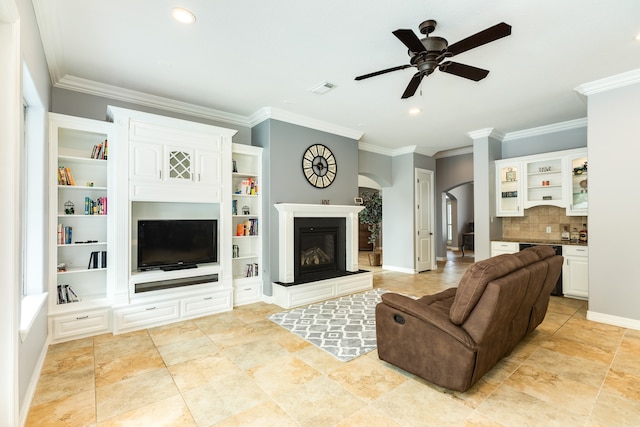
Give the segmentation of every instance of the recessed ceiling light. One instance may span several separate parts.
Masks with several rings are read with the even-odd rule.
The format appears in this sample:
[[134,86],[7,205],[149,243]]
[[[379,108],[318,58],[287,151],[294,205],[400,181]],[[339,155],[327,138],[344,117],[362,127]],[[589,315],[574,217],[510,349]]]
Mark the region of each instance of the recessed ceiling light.
[[639,34],[635,36],[635,40],[640,41],[640,34]]
[[415,115],[419,114],[421,110],[418,108],[413,108],[409,110],[409,114],[414,115]]
[[310,92],[321,95],[326,93],[335,88],[337,86],[336,85],[327,81],[325,81],[309,89]]
[[179,22],[186,24],[190,24],[195,23],[196,19],[195,15],[190,11],[186,9],[177,7],[172,9],[171,8],[171,13],[174,19],[175,19]]

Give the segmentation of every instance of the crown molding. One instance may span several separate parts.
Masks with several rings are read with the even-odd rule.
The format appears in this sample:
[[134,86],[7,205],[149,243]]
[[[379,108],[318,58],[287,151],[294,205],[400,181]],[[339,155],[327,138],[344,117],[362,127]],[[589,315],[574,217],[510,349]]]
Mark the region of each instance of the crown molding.
[[563,122],[513,132],[506,133],[504,136],[503,141],[507,141],[514,140],[553,133],[575,129],[583,128],[587,126],[587,118],[582,118]]
[[504,139],[504,134],[494,128],[485,128],[477,130],[468,132],[467,131],[467,135],[473,140],[483,138],[489,138],[489,137],[500,140]]
[[640,69],[634,70],[616,75],[577,86],[574,90],[583,95],[587,96],[635,84],[640,83]]
[[358,145],[358,149],[360,150],[374,153],[387,156],[392,157],[408,154],[416,153],[430,156],[430,154],[426,154],[419,152],[419,149],[414,145],[403,147],[396,149],[392,149],[385,147],[380,146],[373,144],[360,141]]
[[76,77],[72,76],[66,76],[53,86],[60,88],[76,91],[92,95],[123,101],[174,112],[191,116],[203,118],[240,126],[249,126],[249,122],[246,117],[192,104],[122,88]]
[[[59,59],[63,56],[63,50],[60,41],[61,39],[59,31],[58,16],[58,11],[54,3],[49,0],[33,0],[32,2],[37,24],[40,34],[40,40],[42,44],[51,80],[54,86],[65,74],[63,70],[55,66],[64,62]],[[57,19],[51,19],[53,15]]]
[[337,125],[324,121],[315,119],[310,117],[271,107],[266,107],[257,111],[248,118],[249,126],[252,127],[268,119],[273,119],[325,132],[341,136],[359,141],[362,137],[364,132]]

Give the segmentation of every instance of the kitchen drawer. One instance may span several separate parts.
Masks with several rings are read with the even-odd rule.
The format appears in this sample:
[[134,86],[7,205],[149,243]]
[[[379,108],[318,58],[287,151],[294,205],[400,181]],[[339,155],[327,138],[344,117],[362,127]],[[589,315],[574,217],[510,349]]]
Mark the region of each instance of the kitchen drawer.
[[51,316],[52,341],[56,342],[109,332],[110,328],[110,309],[95,310],[79,312],[74,314],[68,314],[61,316]]
[[491,241],[491,256],[494,256],[502,254],[515,253],[519,251],[519,243],[517,242]]
[[564,245],[563,248],[563,256],[578,256],[587,257],[588,255],[588,247],[586,246],[570,245]]

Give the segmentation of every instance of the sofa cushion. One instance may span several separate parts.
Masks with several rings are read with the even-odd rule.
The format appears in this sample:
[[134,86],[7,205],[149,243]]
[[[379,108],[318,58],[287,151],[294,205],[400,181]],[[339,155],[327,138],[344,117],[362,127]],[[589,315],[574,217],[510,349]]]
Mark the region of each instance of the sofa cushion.
[[504,276],[524,266],[523,260],[513,254],[504,254],[475,263],[469,267],[463,276],[458,286],[455,298],[449,314],[451,322],[457,325],[464,323],[480,298],[484,292],[487,285],[490,281]]

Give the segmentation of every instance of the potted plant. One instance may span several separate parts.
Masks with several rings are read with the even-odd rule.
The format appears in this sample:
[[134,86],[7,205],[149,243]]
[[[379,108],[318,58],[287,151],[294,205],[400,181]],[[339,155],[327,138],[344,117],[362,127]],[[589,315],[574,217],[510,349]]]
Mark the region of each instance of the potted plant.
[[361,196],[362,198],[364,208],[359,214],[361,223],[368,225],[368,231],[371,233],[367,242],[373,245],[373,252],[369,254],[369,259],[370,265],[375,266],[381,265],[381,254],[382,250],[378,244],[381,230],[382,212],[382,198],[379,192],[363,192]]

